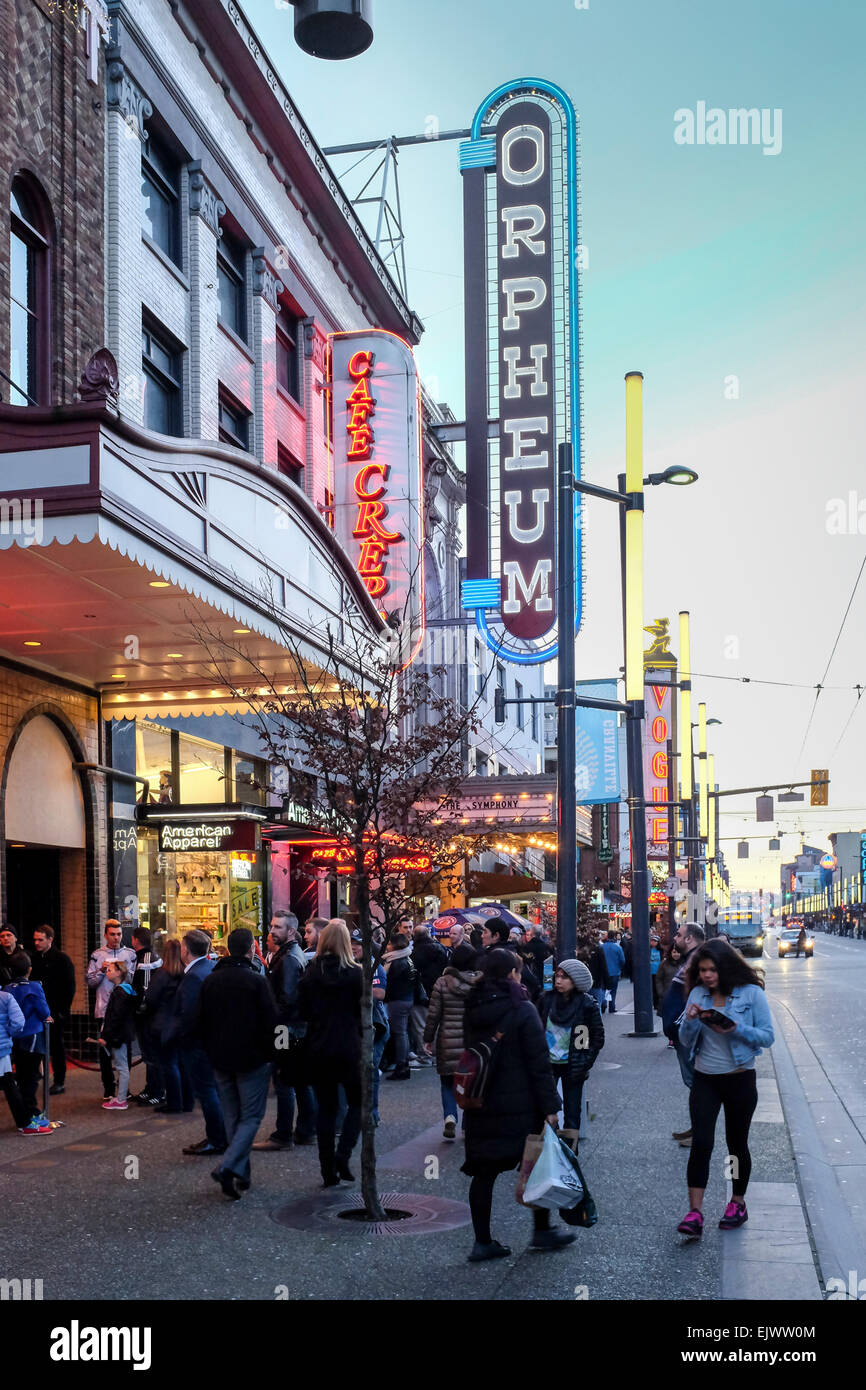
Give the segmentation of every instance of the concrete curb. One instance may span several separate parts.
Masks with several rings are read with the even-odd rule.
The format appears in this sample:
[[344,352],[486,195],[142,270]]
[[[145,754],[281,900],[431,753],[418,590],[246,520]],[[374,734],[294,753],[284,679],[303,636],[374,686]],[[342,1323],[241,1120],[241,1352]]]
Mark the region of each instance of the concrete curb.
[[[851,1165],[841,1165],[830,1161],[791,1049],[793,1041],[800,1051],[809,1048],[790,1010],[780,1001],[774,1001],[775,1045],[771,1050],[783,1109],[794,1154],[803,1203],[816,1255],[816,1263],[823,1291],[831,1278],[841,1278],[847,1288],[849,1271],[866,1271],[866,1245],[857,1230],[841,1180],[852,1176],[853,1170],[866,1171],[866,1144],[860,1143],[861,1153],[853,1156]],[[842,1104],[829,1087],[821,1096],[822,1113],[844,1129],[847,1116]]]

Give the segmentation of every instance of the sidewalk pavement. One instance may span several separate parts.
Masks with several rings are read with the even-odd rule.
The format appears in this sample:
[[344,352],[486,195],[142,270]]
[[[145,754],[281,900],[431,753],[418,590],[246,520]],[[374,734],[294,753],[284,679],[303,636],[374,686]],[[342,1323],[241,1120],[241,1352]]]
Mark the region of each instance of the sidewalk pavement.
[[[585,1124],[580,1159],[599,1211],[599,1223],[560,1253],[530,1251],[531,1217],[514,1199],[515,1175],[503,1174],[497,1182],[492,1233],[514,1251],[509,1259],[478,1266],[465,1262],[473,1241],[466,1208],[466,1226],[424,1234],[373,1235],[352,1223],[329,1220],[304,1231],[276,1223],[275,1214],[296,1198],[307,1198],[312,1210],[335,1199],[321,1190],[315,1147],[253,1156],[253,1188],[240,1202],[227,1203],[209,1176],[214,1160],[181,1157],[180,1149],[204,1134],[200,1115],[162,1118],[131,1105],[127,1112],[102,1112],[97,1074],[73,1071],[52,1115],[68,1123],[50,1136],[23,1138],[10,1131],[5,1115],[0,1133],[0,1182],[4,1195],[3,1277],[43,1278],[45,1298],[192,1299],[246,1300],[293,1296],[339,1300],[374,1298],[435,1299],[684,1300],[819,1298],[820,1290],[799,1198],[791,1146],[779,1106],[771,1055],[758,1059],[760,1108],[752,1130],[753,1177],[749,1192],[750,1221],[738,1232],[720,1232],[715,1225],[726,1201],[723,1135],[719,1133],[706,1204],[707,1222],[701,1242],[684,1243],[674,1228],[687,1207],[685,1176],[687,1153],[669,1136],[688,1125],[687,1099],[674,1052],[663,1037],[633,1040],[630,991],[624,988],[617,1015],[605,1015],[606,1045],[585,1089],[591,1117]],[[382,1083],[377,1143],[381,1192],[419,1194],[466,1202],[468,1179],[460,1172],[464,1143],[443,1140],[438,1081],[432,1068],[414,1072],[407,1083]],[[271,1132],[274,1101],[260,1133]]]

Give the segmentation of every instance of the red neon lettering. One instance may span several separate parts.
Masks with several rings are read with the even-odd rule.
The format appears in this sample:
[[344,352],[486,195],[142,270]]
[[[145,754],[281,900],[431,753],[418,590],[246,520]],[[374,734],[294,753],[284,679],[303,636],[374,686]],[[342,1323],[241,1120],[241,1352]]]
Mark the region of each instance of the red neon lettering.
[[669,687],[665,686],[652,685],[651,688],[656,700],[658,709],[661,709],[664,703]]
[[651,790],[651,800],[655,803],[666,803],[667,799],[666,791],[666,787],[657,786],[653,786]]
[[[354,482],[354,491],[359,498],[369,502],[376,501],[383,496],[389,471],[389,465],[379,462],[375,462],[366,465],[357,472]],[[368,488],[368,477],[377,472],[381,478],[381,482],[377,490],[373,491]]]
[[375,405],[369,389],[369,381],[365,376],[358,380],[347,398],[347,405],[359,403],[368,402]]
[[363,577],[372,576],[379,576],[383,574],[382,557],[387,551],[387,544],[378,539],[370,539],[363,542],[358,563],[358,571]]
[[351,441],[350,447],[347,453],[347,458],[363,460],[369,458],[374,438],[373,430],[367,423],[356,429],[348,429]]
[[401,534],[385,530],[381,523],[387,514],[387,508],[385,502],[378,500],[365,500],[358,503],[358,513],[355,527],[352,534],[356,537],[361,538],[371,535],[388,544],[401,540]]
[[375,409],[375,402],[369,401],[367,402],[358,402],[352,405],[349,419],[347,425],[347,429],[351,432],[360,428],[365,424],[368,416],[374,413]]
[[380,597],[386,593],[389,587],[387,579],[382,575],[368,575],[364,577],[364,582],[371,597],[376,598]]
[[658,817],[653,817],[652,821],[651,838],[654,842],[667,839],[667,823],[666,819]]
[[668,770],[667,753],[658,750],[653,756],[651,762],[651,769],[654,776],[666,779],[668,774]]
[[355,380],[367,376],[371,373],[373,364],[373,353],[369,350],[359,350],[350,358],[347,368],[349,376]]
[[652,727],[652,737],[658,744],[666,740],[668,732],[668,725],[666,719],[662,716],[658,716],[653,720]]

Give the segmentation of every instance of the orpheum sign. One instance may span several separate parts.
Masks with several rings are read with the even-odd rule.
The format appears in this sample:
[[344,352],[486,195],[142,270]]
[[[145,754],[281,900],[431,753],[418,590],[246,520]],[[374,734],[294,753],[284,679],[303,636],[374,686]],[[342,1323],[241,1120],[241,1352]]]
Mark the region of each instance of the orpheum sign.
[[380,611],[398,622],[400,661],[411,661],[421,643],[423,615],[423,557],[418,379],[412,350],[399,338],[384,332],[369,330],[335,335],[330,339],[333,434],[333,511],[335,532]]
[[[557,443],[571,439],[579,472],[578,310],[576,268],[576,180],[574,108],[562,90],[541,81],[511,84],[492,94],[476,115],[471,140],[461,146],[461,169],[464,177],[467,494],[467,580],[463,589],[464,606],[475,609],[477,624],[496,653],[523,664],[549,659],[556,651],[556,483]],[[488,446],[488,418],[498,421],[499,449],[492,479]],[[580,545],[576,546],[576,607],[579,622]],[[491,508],[498,509],[496,536],[491,533]]]

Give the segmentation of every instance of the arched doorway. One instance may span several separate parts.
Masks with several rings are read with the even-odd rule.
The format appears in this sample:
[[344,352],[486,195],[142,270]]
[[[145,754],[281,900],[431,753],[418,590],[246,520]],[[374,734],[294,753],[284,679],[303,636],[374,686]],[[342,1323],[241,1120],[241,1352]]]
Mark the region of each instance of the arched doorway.
[[86,948],[86,881],[88,807],[81,779],[73,764],[78,756],[58,722],[47,714],[39,713],[27,719],[20,727],[7,757],[4,779],[3,811],[5,844],[5,917],[16,929],[25,949],[31,944],[33,928],[47,922],[54,927],[57,945],[79,960]]

